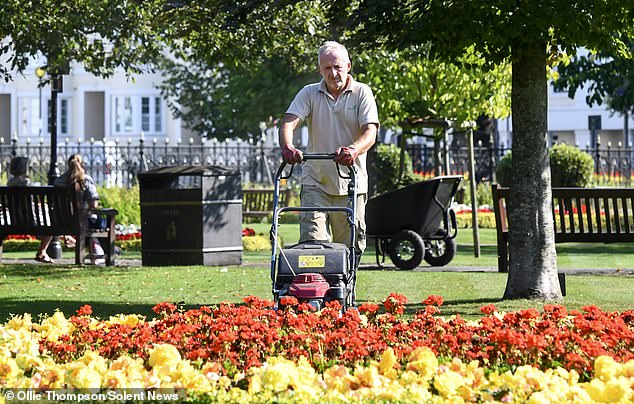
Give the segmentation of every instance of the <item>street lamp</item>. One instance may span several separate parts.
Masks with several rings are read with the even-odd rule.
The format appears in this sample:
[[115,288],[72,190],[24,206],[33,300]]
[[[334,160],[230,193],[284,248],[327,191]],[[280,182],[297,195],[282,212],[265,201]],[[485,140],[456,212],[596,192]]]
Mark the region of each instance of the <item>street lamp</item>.
[[41,138],[42,134],[42,129],[43,125],[42,116],[42,81],[44,76],[46,72],[44,68],[40,67],[36,67],[35,73],[38,78],[39,101],[39,135]]

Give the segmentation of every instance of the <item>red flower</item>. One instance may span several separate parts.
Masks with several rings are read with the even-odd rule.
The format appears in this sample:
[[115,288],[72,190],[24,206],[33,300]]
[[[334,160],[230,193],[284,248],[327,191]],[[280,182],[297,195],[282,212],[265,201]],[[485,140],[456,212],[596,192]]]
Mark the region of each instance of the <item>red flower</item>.
[[437,306],[441,306],[444,302],[443,298],[441,296],[435,295],[429,295],[422,303],[426,305]]
[[300,303],[299,302],[294,296],[282,296],[279,301],[281,306],[296,306]]
[[380,306],[376,304],[368,302],[365,302],[359,306],[359,311],[366,314],[371,315],[377,313],[380,308]]
[[384,306],[387,312],[395,315],[399,315],[404,313],[404,307],[407,303],[407,299],[405,295],[395,293],[391,293],[385,301]]
[[85,305],[81,307],[76,311],[78,316],[89,316],[93,313],[92,308],[90,305]]
[[255,236],[255,232],[254,229],[250,228],[247,227],[242,230],[242,236]]
[[490,315],[496,312],[497,310],[496,306],[492,304],[487,304],[489,305],[483,306],[480,309],[480,310],[483,314],[488,315]]

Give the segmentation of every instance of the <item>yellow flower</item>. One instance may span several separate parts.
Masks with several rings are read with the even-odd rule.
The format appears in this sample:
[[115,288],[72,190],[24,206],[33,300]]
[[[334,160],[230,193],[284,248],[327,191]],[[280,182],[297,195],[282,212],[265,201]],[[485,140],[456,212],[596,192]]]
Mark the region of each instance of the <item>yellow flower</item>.
[[23,328],[30,331],[32,327],[33,323],[32,322],[32,318],[31,314],[25,314],[21,316],[18,315],[14,316],[6,323],[6,329],[19,330]]
[[604,382],[599,379],[595,378],[590,381],[589,383],[585,383],[583,386],[587,392],[590,396],[592,400],[596,402],[599,401],[603,402],[606,401],[606,396],[604,392],[605,390],[605,386]]
[[172,366],[176,364],[181,361],[181,357],[176,347],[172,345],[168,344],[158,344],[150,351],[149,360],[149,364],[151,367],[162,366]]
[[98,389],[102,387],[102,378],[99,372],[93,368],[85,365],[84,363],[78,361],[68,364],[67,382],[71,386],[80,389]]
[[634,377],[634,360],[630,360],[622,365],[620,374],[626,377],[630,378]]
[[60,336],[69,334],[74,328],[71,322],[67,320],[62,312],[56,311],[54,315],[43,320],[40,325],[34,324],[34,328],[39,332],[42,338],[46,338],[52,341],[57,341]]
[[348,369],[344,366],[340,365],[336,365],[327,369],[324,373],[324,381],[326,385],[328,391],[334,391],[342,393],[346,393],[350,390],[352,385],[356,379],[350,374]]
[[438,361],[434,353],[427,347],[420,348],[417,348],[409,355],[407,369],[418,372],[424,379],[431,379],[438,369]]
[[629,383],[627,379],[623,377],[619,377],[608,381],[605,385],[604,395],[607,402],[618,402],[624,400],[628,397],[628,393],[631,392]]
[[287,360],[283,358],[270,358],[264,367],[262,375],[262,384],[264,388],[276,392],[285,391],[292,384],[292,380],[294,377],[295,369],[293,362]]
[[388,371],[393,369],[397,362],[397,358],[395,354],[393,349],[391,347],[383,352],[382,358],[379,364],[379,374],[385,375]]
[[16,384],[17,378],[23,374],[21,369],[13,358],[5,356],[0,356],[0,385],[4,385],[12,387]]
[[118,316],[111,316],[109,319],[108,323],[113,324],[119,324],[126,325],[132,327],[134,327],[138,325],[141,320],[138,315],[134,314],[128,315],[119,314]]
[[436,376],[434,379],[434,386],[443,397],[449,397],[458,394],[458,389],[464,385],[464,381],[461,375],[455,372],[449,370]]
[[595,361],[594,365],[595,373],[595,377],[597,377],[603,381],[606,382],[614,378],[618,375],[620,370],[620,366],[612,357],[608,356],[599,356]]

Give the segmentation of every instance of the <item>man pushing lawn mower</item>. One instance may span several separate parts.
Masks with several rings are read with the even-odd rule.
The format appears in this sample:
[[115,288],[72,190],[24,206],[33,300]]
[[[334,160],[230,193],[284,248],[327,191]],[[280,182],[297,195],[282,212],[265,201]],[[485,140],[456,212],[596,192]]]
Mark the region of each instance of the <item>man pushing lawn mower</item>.
[[[300,230],[300,245],[312,242],[329,242],[345,245],[355,253],[349,258],[354,267],[348,269],[354,273],[366,245],[365,206],[367,200],[368,182],[366,163],[366,153],[374,143],[379,125],[377,106],[371,90],[367,85],[355,81],[350,74],[351,64],[346,48],[337,42],[329,41],[319,48],[318,54],[319,70],[322,78],[320,82],[307,85],[298,93],[288,109],[280,127],[279,138],[283,159],[286,164],[302,163],[301,191]],[[307,121],[309,137],[306,157],[293,146],[293,132],[303,120]],[[320,265],[322,258],[317,254],[312,258],[305,258],[297,265]],[[354,304],[354,295],[345,297],[348,305]],[[349,190],[351,182],[357,189]],[[354,195],[354,203],[348,200]],[[273,234],[277,225],[274,220]],[[356,234],[350,234],[353,228]],[[272,268],[274,277],[276,268]]]

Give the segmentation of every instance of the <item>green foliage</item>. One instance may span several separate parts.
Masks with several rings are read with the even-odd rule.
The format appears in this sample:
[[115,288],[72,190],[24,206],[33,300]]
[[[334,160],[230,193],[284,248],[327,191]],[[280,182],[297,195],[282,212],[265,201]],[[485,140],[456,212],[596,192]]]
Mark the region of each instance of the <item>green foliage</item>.
[[113,208],[117,209],[119,213],[116,218],[117,222],[126,225],[134,224],[138,226],[141,222],[140,213],[139,186],[138,185],[131,188],[114,187],[110,188],[99,187],[98,191],[100,196],[100,205],[104,207]]
[[[493,212],[478,212],[477,215],[478,224],[478,228],[483,229],[495,229],[495,217]],[[467,213],[463,213],[456,215],[457,226],[459,229],[463,229],[472,228],[472,216],[471,211]]]
[[[568,91],[569,97],[573,98],[578,90],[584,88],[587,92],[586,101],[589,106],[595,104],[600,105],[606,100],[609,107],[613,110],[620,113],[629,113],[634,112],[634,60],[630,57],[625,57],[617,52],[602,51],[582,56],[576,56],[567,63],[561,63],[558,67],[558,78],[552,83],[555,89]],[[630,39],[625,42],[630,46],[630,51],[634,51],[634,40]]]
[[549,153],[551,172],[551,181],[553,187],[586,187],[592,182],[594,170],[594,159],[587,153],[574,146],[563,144],[557,144],[551,148]]
[[204,61],[191,59],[176,61],[169,59],[164,59],[161,64],[166,79],[160,86],[162,93],[176,117],[183,119],[187,126],[195,132],[222,140],[228,137],[234,137],[259,139],[260,133],[259,124],[264,121],[270,128],[277,119],[281,118],[295,94],[307,83],[317,81],[319,77],[317,73],[294,73],[284,58],[270,58],[255,68],[244,65],[235,66],[218,64],[209,65]]
[[242,241],[243,247],[245,251],[270,251],[272,247],[271,248],[271,243],[268,237],[261,235],[242,237]]
[[450,63],[439,59],[431,53],[428,45],[414,45],[409,48],[397,51],[377,50],[363,52],[359,57],[358,78],[368,84],[374,91],[382,118],[382,125],[390,127],[400,126],[402,121],[413,117],[435,119],[447,119],[455,121],[456,127],[461,127],[468,122],[474,122],[481,114],[502,118],[510,114],[511,68],[509,63],[505,63],[485,69],[485,60],[470,51],[457,61]]
[[377,144],[368,166],[369,168],[371,195],[376,195],[385,193],[422,180],[422,177],[413,173],[412,162],[409,154],[404,153],[404,169],[403,176],[399,182],[400,159],[401,149],[393,144]]
[[36,251],[40,244],[40,240],[29,240],[13,239],[3,240],[2,247],[3,252],[28,251]]
[[129,240],[118,240],[114,243],[120,247],[123,252],[136,251],[141,251],[142,240],[140,239],[131,239]]
[[[489,182],[481,182],[476,185],[476,203],[478,207],[483,206],[492,206],[493,204],[491,185]],[[461,203],[471,206],[472,199],[470,190],[464,193],[464,201]],[[462,182],[466,188],[471,189],[467,181]]]
[[19,0],[5,0],[0,10],[0,36],[4,41],[0,51],[3,61],[0,65],[0,77],[9,80],[16,71],[21,72],[25,70],[34,57],[40,54],[46,57],[46,70],[45,83],[53,75],[65,73],[73,61],[80,62],[86,70],[98,76],[106,77],[114,73],[116,67],[121,67],[128,72],[140,72],[144,63],[156,57],[163,49],[164,44],[158,39],[158,33],[150,23],[162,9],[162,2],[153,1],[135,2],[122,2],[118,0],[101,0],[60,2],[52,0],[43,0],[35,2],[26,2]]
[[[594,169],[594,160],[590,155],[574,146],[562,144],[557,144],[550,149],[549,154],[551,173],[551,181],[552,187],[586,187],[592,182]],[[510,186],[512,183],[512,173],[511,171],[512,159],[510,151],[499,162],[496,170],[497,182],[504,186]]]
[[509,151],[501,158],[497,165],[496,170],[496,175],[497,183],[503,186],[508,187],[512,184],[512,153],[513,152]]

